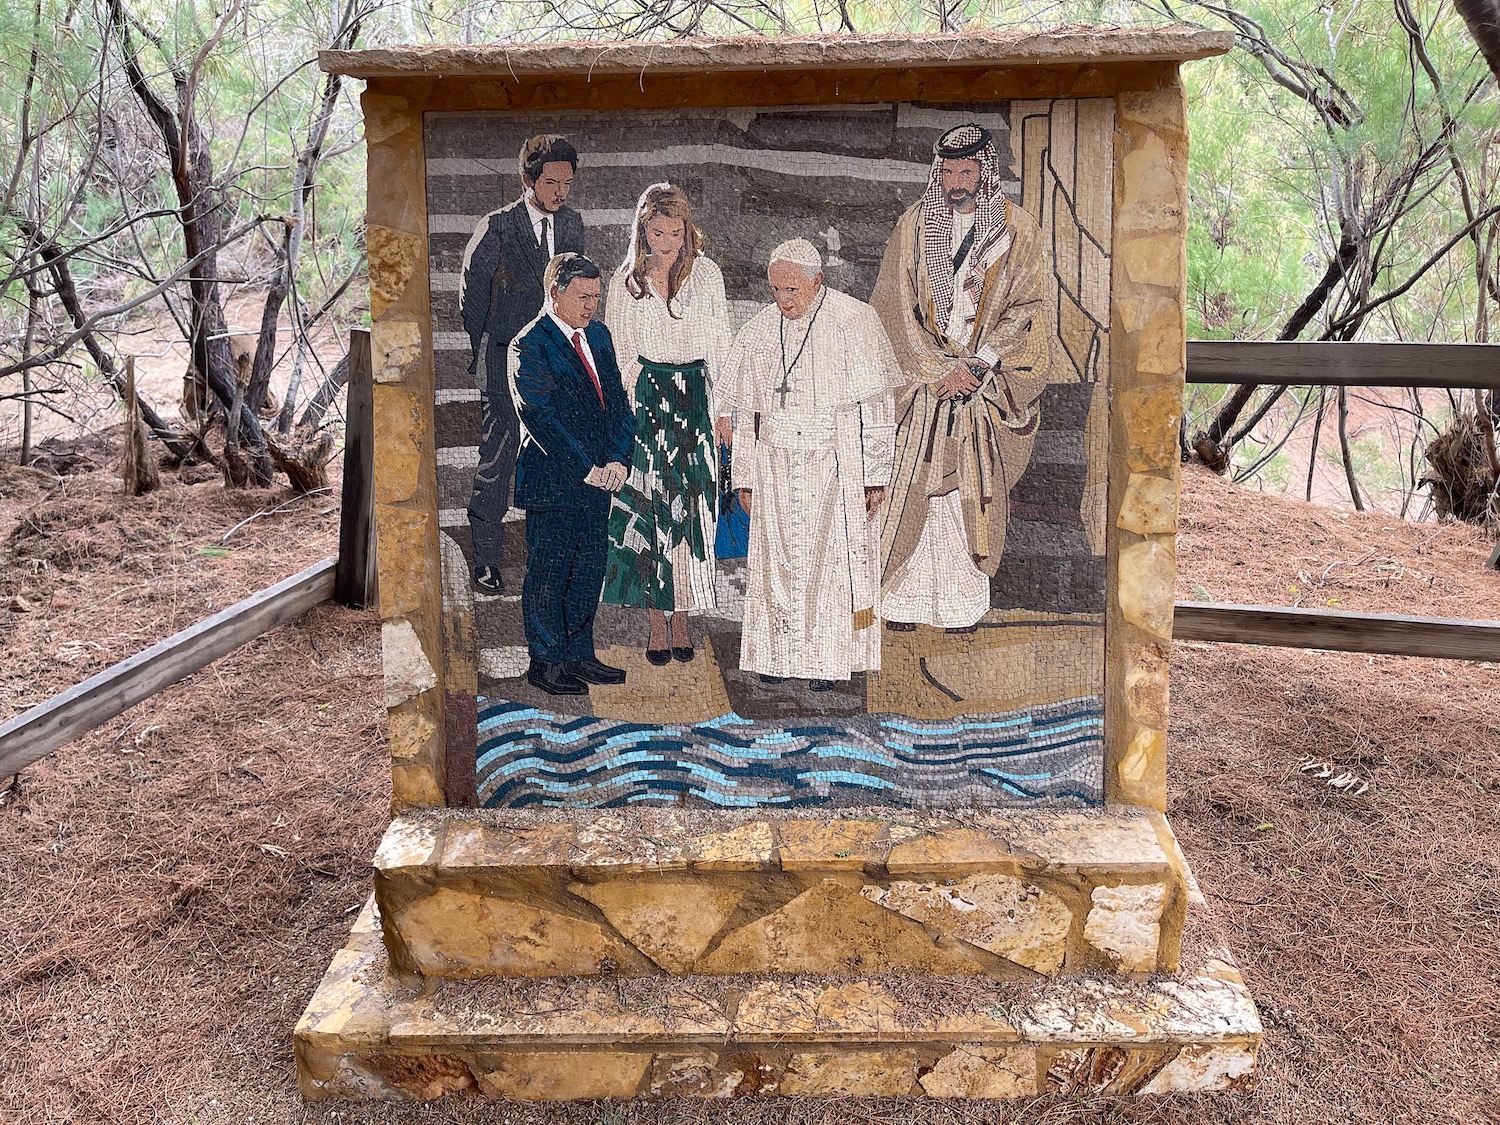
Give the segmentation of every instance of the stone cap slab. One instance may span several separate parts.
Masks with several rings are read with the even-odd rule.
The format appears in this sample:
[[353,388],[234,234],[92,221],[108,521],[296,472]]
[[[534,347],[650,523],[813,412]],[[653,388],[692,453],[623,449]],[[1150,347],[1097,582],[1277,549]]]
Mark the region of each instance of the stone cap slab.
[[942,68],[1083,65],[1186,61],[1224,54],[1233,46],[1233,34],[1182,24],[1145,28],[1072,28],[1044,31],[969,31],[955,35],[743,36],[723,39],[691,38],[659,42],[641,41],[391,47],[356,51],[320,51],[319,64],[324,71],[359,78],[492,76],[514,79],[571,73],[592,75],[729,71],[800,71],[826,69]]
[[796,872],[854,870],[895,875],[953,876],[989,872],[1023,873],[1045,869],[1069,873],[1154,876],[1175,864],[1158,827],[1161,818],[1148,809],[1123,805],[1094,810],[989,811],[925,813],[882,807],[831,810],[818,819],[797,811],[610,810],[599,812],[528,812],[451,809],[412,810],[393,819],[373,860],[378,875],[440,868],[446,873],[482,874],[527,869],[567,870],[578,879],[677,872]]

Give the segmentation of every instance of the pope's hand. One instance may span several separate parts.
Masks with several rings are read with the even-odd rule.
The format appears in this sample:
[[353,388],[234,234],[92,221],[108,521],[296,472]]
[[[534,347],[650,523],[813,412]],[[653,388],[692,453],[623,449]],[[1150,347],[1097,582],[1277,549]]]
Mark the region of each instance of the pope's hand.
[[864,489],[867,512],[867,519],[873,519],[886,494],[886,489],[882,486],[868,486]]
[[716,420],[715,431],[718,443],[724,446],[732,446],[732,426],[730,418],[726,416],[721,416]]

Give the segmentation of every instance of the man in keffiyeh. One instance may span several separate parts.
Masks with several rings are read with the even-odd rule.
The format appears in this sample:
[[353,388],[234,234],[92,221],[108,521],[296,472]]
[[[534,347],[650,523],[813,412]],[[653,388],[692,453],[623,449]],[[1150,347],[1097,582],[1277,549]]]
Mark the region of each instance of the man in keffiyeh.
[[922,198],[904,213],[888,243],[871,300],[891,340],[906,383],[897,393],[896,462],[883,529],[881,614],[893,630],[911,630],[919,623],[970,633],[989,607],[989,580],[997,572],[1004,543],[1010,491],[1028,463],[1039,421],[1038,402],[1049,377],[1048,322],[1043,305],[1046,279],[1051,275],[1037,222],[1001,193],[998,152],[988,129],[968,123],[945,132],[935,145],[931,176]]

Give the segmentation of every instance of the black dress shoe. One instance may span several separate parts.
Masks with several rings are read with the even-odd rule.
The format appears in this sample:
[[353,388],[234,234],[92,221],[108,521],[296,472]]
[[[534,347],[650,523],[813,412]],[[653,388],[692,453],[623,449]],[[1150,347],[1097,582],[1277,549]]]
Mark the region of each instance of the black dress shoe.
[[626,681],[627,675],[625,671],[603,663],[595,658],[588,658],[569,662],[565,667],[568,673],[579,680],[589,684],[608,685],[620,684]]
[[527,682],[551,695],[587,695],[587,687],[584,681],[569,672],[566,665],[533,661],[527,673]]
[[695,657],[695,648],[691,646],[674,646],[670,648],[671,656],[680,662],[689,662]]
[[825,679],[816,679],[811,681],[810,686],[810,690],[817,692],[824,692],[833,691],[836,685],[833,681]]
[[660,667],[669,664],[672,656],[671,649],[655,649],[647,648],[645,651],[646,658],[650,664]]
[[902,632],[911,632],[915,631],[917,627],[915,623],[894,621],[886,621],[886,627],[889,631]]
[[947,634],[960,635],[967,635],[977,633],[978,624],[965,627],[950,627],[945,630]]
[[498,568],[493,566],[476,567],[473,573],[473,584],[476,590],[489,595],[504,595],[504,585]]
[[765,685],[778,685],[786,682],[786,677],[774,676],[764,674],[760,674],[759,677],[760,682]]

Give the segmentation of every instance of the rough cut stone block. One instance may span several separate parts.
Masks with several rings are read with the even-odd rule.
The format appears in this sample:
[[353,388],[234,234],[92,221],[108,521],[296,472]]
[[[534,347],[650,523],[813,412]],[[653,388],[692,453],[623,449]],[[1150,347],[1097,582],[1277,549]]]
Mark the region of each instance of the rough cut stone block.
[[410,621],[403,617],[383,622],[382,635],[385,706],[391,709],[437,685],[437,676]]
[[1073,916],[1065,901],[1021,879],[1006,875],[973,875],[959,882],[925,883],[897,881],[884,888],[867,885],[862,892],[871,901],[921,923],[935,931],[957,938],[1042,974],[1057,973],[1063,965]]
[[1124,546],[1119,553],[1118,601],[1121,613],[1126,621],[1164,639],[1171,637],[1175,595],[1176,561],[1174,547],[1169,539],[1153,539]]
[[415,321],[384,318],[374,322],[371,329],[374,378],[376,382],[390,383],[404,381],[422,357],[421,325]]
[[882,821],[839,820],[831,822],[805,821],[784,821],[777,825],[777,856],[782,870],[860,870],[881,865],[890,847],[888,824]]
[[1126,490],[1116,522],[1117,526],[1141,535],[1175,533],[1178,509],[1178,486],[1175,480],[1132,472],[1128,479]]
[[659,1056],[655,1061],[648,1089],[652,1095],[715,1098],[729,1097],[737,1093],[747,1077],[745,1068],[712,1053],[701,1053],[677,1057]]
[[637,1093],[654,1057],[650,1053],[590,1050],[520,1052],[492,1055],[480,1060],[483,1068],[477,1070],[478,1087],[486,1097],[536,1101],[551,1101],[633,1097]]
[[374,495],[377,503],[390,504],[410,500],[417,490],[421,461],[421,446],[427,435],[428,423],[425,412],[411,393],[398,387],[384,384],[373,388],[373,423],[380,454],[375,461]]
[[1185,1046],[1139,1092],[1144,1093],[1213,1092],[1251,1089],[1254,1081],[1255,1050],[1245,1043],[1226,1046]]
[[638,882],[617,880],[593,885],[575,883],[568,889],[598,906],[612,926],[663,969],[671,973],[686,974],[733,913],[744,895],[739,890],[699,881]]
[[856,892],[831,880],[824,880],[777,911],[728,934],[700,964],[700,971],[717,974],[780,972],[826,974],[865,974],[895,972],[950,974],[983,974],[986,966],[962,952],[938,947],[920,925],[871,903]]
[[595,923],[536,906],[443,887],[397,911],[391,920],[401,936],[405,967],[431,977],[460,978],[490,975],[529,977],[609,974],[618,967],[639,972],[644,968],[642,955]]
[[375,512],[379,601],[382,618],[400,617],[419,611],[427,595],[430,572],[427,534],[430,521],[428,514],[378,503]]
[[800,1053],[793,1055],[780,1084],[781,1094],[832,1097],[868,1097],[897,1096],[911,1093],[915,1084],[917,1064],[915,1051],[906,1049]]
[[1091,945],[1110,956],[1122,971],[1149,972],[1156,970],[1160,939],[1161,920],[1166,901],[1166,888],[1158,883],[1137,886],[1097,887],[1092,891],[1092,904],[1085,923],[1084,937]]
[[411,279],[423,262],[425,242],[419,235],[393,230],[383,226],[371,225],[366,231],[369,277],[372,296],[371,316],[378,318],[385,308],[399,300]]
[[1037,1062],[1035,1048],[1030,1046],[1002,1047],[960,1046],[939,1060],[933,1068],[919,1080],[924,1093],[939,1098],[1017,1098],[1034,1096],[1037,1091]]

